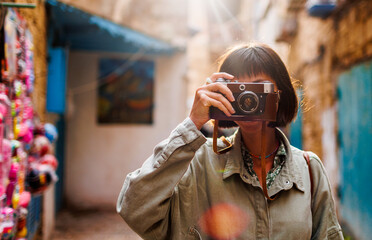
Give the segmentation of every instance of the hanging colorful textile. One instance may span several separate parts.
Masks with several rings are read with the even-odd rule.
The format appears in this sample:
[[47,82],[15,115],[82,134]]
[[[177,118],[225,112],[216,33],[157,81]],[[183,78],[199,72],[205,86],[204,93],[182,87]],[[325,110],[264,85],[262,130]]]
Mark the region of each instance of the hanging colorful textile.
[[31,199],[31,194],[40,194],[52,183],[58,181],[55,173],[58,163],[53,154],[53,143],[57,137],[57,133],[53,125],[40,123],[34,110],[32,100],[33,87],[35,78],[34,74],[33,51],[33,42],[31,33],[27,28],[26,22],[17,11],[9,9],[4,21],[3,40],[4,49],[1,64],[0,95],[0,233],[1,239],[26,239],[27,235],[26,223],[28,206]]

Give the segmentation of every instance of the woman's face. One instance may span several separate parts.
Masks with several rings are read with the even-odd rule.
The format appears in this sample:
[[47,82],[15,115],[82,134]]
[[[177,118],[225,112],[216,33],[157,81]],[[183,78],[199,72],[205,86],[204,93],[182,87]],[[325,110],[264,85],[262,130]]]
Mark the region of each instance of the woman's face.
[[[255,83],[270,82],[274,84],[274,87],[275,91],[278,91],[276,84],[273,79],[265,74],[259,74],[259,75],[248,77],[249,76],[240,77],[233,80],[237,80],[240,82],[251,83]],[[243,132],[250,133],[261,131],[261,121],[235,121],[236,124],[240,127]]]

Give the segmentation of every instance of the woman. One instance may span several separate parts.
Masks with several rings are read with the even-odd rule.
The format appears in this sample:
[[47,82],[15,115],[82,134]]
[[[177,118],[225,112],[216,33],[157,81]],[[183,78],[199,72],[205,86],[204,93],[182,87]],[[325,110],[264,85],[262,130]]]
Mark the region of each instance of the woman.
[[[311,179],[310,181],[309,170],[302,151],[290,145],[286,137],[277,127],[283,127],[292,121],[296,114],[298,105],[296,95],[286,68],[277,54],[268,46],[261,44],[250,44],[232,48],[221,59],[219,71],[209,77],[207,83],[196,91],[194,102],[189,117],[174,129],[168,138],[155,147],[153,155],[147,159],[141,168],[127,176],[117,202],[117,210],[132,229],[145,239],[343,239],[341,229],[338,223],[328,180],[322,163],[315,154],[310,153]],[[235,100],[233,94],[227,86],[215,80],[221,78],[248,83],[255,82],[271,82],[280,93],[276,122],[271,122],[267,127],[259,121],[239,121],[235,122],[239,127],[235,134],[228,138],[233,145],[230,151],[224,154],[218,155],[212,150],[212,139],[206,139],[199,130],[210,118],[209,112],[212,105],[230,116],[235,113],[231,103]],[[265,167],[260,159],[261,147],[266,148]],[[266,130],[261,139],[262,125]],[[266,181],[261,180],[267,172]]]

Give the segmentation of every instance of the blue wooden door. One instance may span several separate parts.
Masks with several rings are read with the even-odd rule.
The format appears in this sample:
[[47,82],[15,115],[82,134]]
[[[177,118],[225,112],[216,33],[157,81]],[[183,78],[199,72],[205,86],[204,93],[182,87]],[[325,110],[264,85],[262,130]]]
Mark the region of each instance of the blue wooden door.
[[59,165],[56,172],[59,178],[59,179],[55,185],[55,209],[57,213],[63,206],[64,177],[64,161],[65,147],[64,143],[65,139],[65,119],[64,115],[66,108],[65,109],[66,97],[66,87],[67,65],[68,56],[66,48],[60,47],[54,48],[49,48],[48,76],[47,89],[47,94],[46,108],[49,113],[55,113],[59,115],[59,119],[56,125],[59,135],[55,146],[56,148],[55,154],[59,162]]
[[371,239],[372,233],[372,148],[372,62],[358,65],[340,75],[338,84],[339,100],[338,112],[339,124],[339,147],[341,182],[340,189],[341,211],[342,218],[346,221],[356,235],[362,239]]
[[298,96],[299,102],[298,110],[296,118],[290,125],[290,128],[289,137],[291,145],[300,149],[302,149],[302,130],[303,126],[302,119],[303,119],[302,115],[302,106],[303,94],[303,90],[301,89],[299,89],[296,91]]

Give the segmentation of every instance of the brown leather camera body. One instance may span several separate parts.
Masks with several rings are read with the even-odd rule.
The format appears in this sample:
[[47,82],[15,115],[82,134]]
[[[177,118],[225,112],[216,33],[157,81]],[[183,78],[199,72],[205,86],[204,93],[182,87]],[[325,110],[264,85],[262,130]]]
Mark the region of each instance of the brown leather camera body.
[[217,108],[213,107],[210,108],[210,118],[212,119],[230,121],[268,121],[272,122],[276,121],[276,117],[277,113],[280,96],[280,92],[275,92],[274,88],[274,84],[269,82],[255,83],[231,82],[222,81],[225,85],[232,91],[235,101],[231,103],[235,111],[235,113],[229,117],[225,115],[222,111]]

